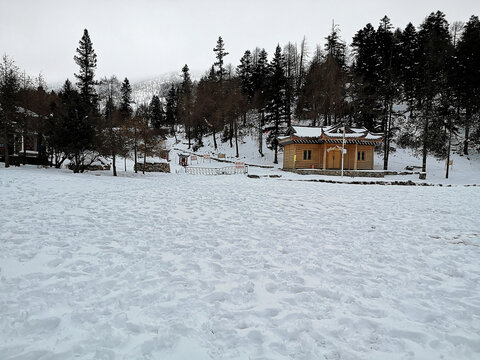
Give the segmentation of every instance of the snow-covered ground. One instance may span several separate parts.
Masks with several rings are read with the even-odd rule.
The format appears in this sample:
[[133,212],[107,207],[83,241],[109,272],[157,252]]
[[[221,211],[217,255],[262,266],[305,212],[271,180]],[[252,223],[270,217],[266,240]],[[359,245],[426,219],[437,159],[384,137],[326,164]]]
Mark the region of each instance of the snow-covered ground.
[[0,169],[1,220],[0,225],[0,359],[433,359],[480,359],[480,187],[411,187],[314,183],[271,178],[250,179],[243,175],[219,176],[197,176],[182,174],[136,174],[120,171],[116,179],[107,172],[74,174],[69,171],[28,167]]

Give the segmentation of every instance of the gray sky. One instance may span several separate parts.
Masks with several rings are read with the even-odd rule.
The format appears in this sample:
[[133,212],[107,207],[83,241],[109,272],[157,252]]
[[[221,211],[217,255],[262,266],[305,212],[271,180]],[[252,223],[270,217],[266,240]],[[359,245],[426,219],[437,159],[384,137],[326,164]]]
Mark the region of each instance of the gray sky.
[[179,71],[186,62],[194,72],[204,72],[214,61],[213,49],[219,35],[223,36],[228,54],[225,61],[236,66],[245,50],[263,46],[272,55],[277,44],[283,45],[288,41],[300,43],[304,35],[311,50],[318,43],[323,45],[332,25],[332,18],[340,26],[341,36],[349,45],[354,34],[369,22],[377,27],[380,19],[385,15],[389,16],[394,26],[403,28],[410,21],[417,27],[431,11],[442,10],[450,23],[454,21],[467,21],[471,15],[480,15],[480,0],[400,0],[396,1],[378,0],[357,1],[353,0],[276,0],[177,0],[95,0],[0,0],[0,53],[11,56],[20,68],[25,69],[28,74],[35,76],[41,72],[48,83],[64,81],[67,77],[73,80],[73,73],[77,70],[73,57],[84,28],[88,29],[98,58],[97,77],[115,75],[120,78],[128,77],[132,81],[153,77],[170,71]]

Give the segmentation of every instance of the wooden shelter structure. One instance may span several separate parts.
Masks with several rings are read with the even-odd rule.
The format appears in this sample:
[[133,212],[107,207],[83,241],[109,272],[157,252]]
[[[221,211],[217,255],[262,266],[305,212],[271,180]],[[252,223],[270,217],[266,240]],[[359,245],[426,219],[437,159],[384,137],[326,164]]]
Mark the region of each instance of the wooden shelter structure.
[[188,166],[188,159],[190,155],[188,154],[178,154],[179,164],[179,165],[184,166]]
[[342,167],[342,148],[343,150],[343,169],[358,170],[372,170],[374,167],[374,147],[378,144],[382,142],[382,135],[370,132],[365,128],[354,128],[337,123],[337,125],[321,127],[310,127],[294,126],[290,127],[287,133],[288,136],[278,138],[279,144],[284,147],[283,165],[283,169],[308,169],[313,168],[326,170],[331,169],[340,170]]

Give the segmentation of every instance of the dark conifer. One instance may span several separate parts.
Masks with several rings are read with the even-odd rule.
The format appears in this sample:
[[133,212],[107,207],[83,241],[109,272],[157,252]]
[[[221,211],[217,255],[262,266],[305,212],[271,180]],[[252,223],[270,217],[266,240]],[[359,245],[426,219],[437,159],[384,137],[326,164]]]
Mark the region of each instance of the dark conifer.
[[132,91],[130,83],[128,79],[129,78],[125,78],[121,86],[121,100],[119,109],[120,111],[121,116],[123,120],[127,120],[131,117],[133,113],[132,102]]
[[87,29],[84,29],[84,33],[79,43],[79,47],[76,49],[77,55],[74,56],[75,63],[79,66],[79,73],[74,75],[77,79],[77,85],[85,105],[96,109],[97,101],[97,95],[95,89],[96,83],[94,79],[95,71],[97,63],[97,56],[93,48],[93,44],[91,40]]
[[226,74],[225,68],[224,65],[224,57],[228,55],[229,53],[225,51],[224,43],[222,38],[223,37],[219,36],[216,47],[212,50],[215,52],[217,61],[213,64],[218,68],[217,72],[217,76],[220,82],[222,82]]
[[267,141],[274,151],[274,163],[278,163],[277,153],[278,151],[278,143],[277,138],[280,134],[285,117],[286,110],[285,108],[286,104],[285,97],[287,81],[285,74],[285,61],[280,46],[277,45],[270,67],[270,75],[268,79],[268,105],[269,117],[271,121]]
[[157,95],[153,95],[149,105],[149,117],[150,123],[154,128],[159,129],[164,125],[165,125],[165,116],[163,106],[161,102],[159,97]]
[[478,144],[480,143],[480,51],[480,22],[478,16],[471,16],[469,20],[465,25],[463,32],[457,47],[456,54],[457,61],[455,81],[457,85],[456,88],[461,105],[465,110],[465,114],[463,123],[465,130],[465,138],[463,146],[463,153],[468,156],[469,150],[469,143],[471,139]]

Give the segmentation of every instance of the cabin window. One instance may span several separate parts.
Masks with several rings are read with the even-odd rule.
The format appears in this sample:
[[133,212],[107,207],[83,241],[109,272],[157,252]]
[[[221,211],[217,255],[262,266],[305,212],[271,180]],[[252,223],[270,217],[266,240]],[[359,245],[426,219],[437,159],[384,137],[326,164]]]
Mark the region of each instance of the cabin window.
[[362,161],[366,160],[365,159],[365,151],[358,151],[357,156],[357,160]]
[[304,150],[303,155],[303,160],[311,160],[311,152],[313,151],[309,150]]

